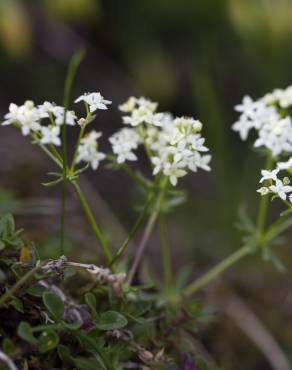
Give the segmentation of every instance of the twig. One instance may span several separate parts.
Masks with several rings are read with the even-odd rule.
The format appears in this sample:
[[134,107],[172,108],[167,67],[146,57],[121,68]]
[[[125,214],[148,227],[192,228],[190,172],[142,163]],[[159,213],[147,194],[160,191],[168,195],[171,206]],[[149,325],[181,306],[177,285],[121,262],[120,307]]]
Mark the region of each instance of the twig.
[[0,362],[2,362],[11,370],[18,370],[18,369],[14,363],[5,353],[0,350]]
[[226,315],[233,319],[235,323],[246,335],[262,352],[274,370],[291,370],[291,367],[284,353],[276,341],[266,327],[249,307],[238,297],[232,297],[222,309]]

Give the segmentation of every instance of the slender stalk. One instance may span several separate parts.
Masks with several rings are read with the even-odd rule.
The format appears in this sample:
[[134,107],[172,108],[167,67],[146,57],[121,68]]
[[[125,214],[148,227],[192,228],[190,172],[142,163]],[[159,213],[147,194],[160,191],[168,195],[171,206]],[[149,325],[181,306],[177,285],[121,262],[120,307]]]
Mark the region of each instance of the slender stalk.
[[140,227],[143,221],[147,211],[153,200],[154,196],[154,192],[150,192],[143,207],[134,224],[134,225],[129,234],[119,249],[114,256],[110,264],[110,266],[114,265],[116,262],[122,255],[125,251],[129,243],[133,238],[136,234],[137,231]]
[[[262,240],[263,236],[266,219],[268,203],[269,201],[269,197],[267,196],[264,196],[260,197],[260,203],[258,212],[257,223],[257,235],[259,242]],[[268,153],[267,156],[266,162],[265,169],[269,170],[271,169],[273,165],[273,161],[272,157],[270,153]]]
[[[235,252],[231,254],[201,277],[197,279],[192,283],[185,288],[184,292],[187,296],[193,294],[209,283],[211,281],[241,259],[250,253],[251,253],[250,247],[244,246]],[[267,212],[269,197],[261,197],[260,203],[258,211],[256,235],[258,239],[259,245],[265,245],[261,242],[263,242],[265,235],[264,231]],[[269,170],[273,167],[273,159],[270,152],[267,156],[265,168]]]
[[249,246],[243,246],[214,267],[201,277],[199,278],[189,285],[183,290],[183,294],[187,296],[191,295],[195,293],[210,282],[227,269],[233,265],[241,259],[251,253],[251,250]]
[[161,207],[162,206],[165,194],[166,187],[168,179],[165,177],[162,181],[159,194],[155,205],[152,213],[146,225],[145,230],[143,234],[135,256],[133,264],[128,275],[128,279],[127,280],[129,285],[131,284],[142,257],[148,241],[153,229],[153,228],[160,213]]
[[71,167],[71,172],[73,173],[75,168],[78,152],[78,150],[80,143],[85,131],[85,125],[83,125],[80,130],[79,133],[77,140],[77,141],[74,152]]
[[102,249],[104,255],[108,263],[110,263],[112,259],[112,257],[108,246],[106,240],[97,224],[92,212],[87,201],[84,196],[79,186],[76,181],[71,182],[75,192],[77,195],[80,202],[85,215],[95,235],[99,242]]
[[22,286],[32,277],[41,266],[42,265],[39,265],[30,270],[24,275],[8,290],[0,297],[0,308],[18,289]]
[[63,168],[62,162],[58,159],[55,156],[45,145],[38,143],[40,144],[38,144],[41,149],[56,163],[58,167]]
[[64,108],[64,118],[62,128],[62,151],[63,173],[62,191],[61,200],[61,213],[60,226],[61,230],[60,249],[60,255],[64,254],[65,227],[65,208],[66,204],[67,184],[67,126],[66,122],[67,112],[68,111],[71,92],[74,78],[76,74],[77,69],[83,58],[84,52],[80,50],[74,54],[70,62],[66,78],[64,90],[64,98],[63,102]]
[[160,239],[162,258],[163,267],[164,285],[166,292],[170,292],[172,285],[172,278],[171,263],[171,259],[169,247],[167,240],[166,233],[166,229],[165,218],[163,214],[161,214],[159,220],[159,229]]

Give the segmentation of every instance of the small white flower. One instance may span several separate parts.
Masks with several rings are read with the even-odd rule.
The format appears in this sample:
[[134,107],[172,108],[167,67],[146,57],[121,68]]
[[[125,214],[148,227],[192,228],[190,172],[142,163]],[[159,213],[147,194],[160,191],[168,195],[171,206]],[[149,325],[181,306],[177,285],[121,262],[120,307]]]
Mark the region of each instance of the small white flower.
[[60,134],[60,127],[58,126],[50,126],[46,127],[42,127],[41,129],[41,132],[42,136],[40,142],[43,144],[53,144],[57,146],[59,146],[61,145],[61,141],[59,136]]
[[20,113],[20,109],[16,104],[12,103],[9,106],[9,113],[8,113],[4,116],[5,120],[2,124],[3,125],[10,125],[10,124],[19,120]]
[[286,200],[287,196],[287,192],[288,193],[292,191],[292,186],[288,185],[284,185],[282,181],[278,179],[277,178],[275,185],[271,185],[269,188],[272,192],[278,195],[282,200]]
[[117,163],[123,163],[128,160],[133,161],[137,160],[136,156],[133,152],[138,146],[140,142],[139,136],[135,130],[130,128],[123,128],[110,137],[109,140],[112,145],[113,152],[117,155]]
[[163,170],[164,175],[169,177],[170,183],[174,186],[176,186],[178,181],[178,178],[185,176],[187,173],[185,170],[179,167],[179,164],[175,163],[166,163]]
[[107,105],[110,105],[112,102],[108,100],[104,99],[104,97],[98,92],[94,92],[92,93],[86,93],[82,95],[75,100],[75,104],[76,103],[83,101],[85,102],[89,105],[89,109],[91,113],[94,112],[99,109],[102,110],[106,110],[108,109]]
[[120,105],[118,106],[119,110],[125,113],[130,113],[134,110],[136,106],[137,100],[135,97],[130,97],[127,101]]
[[260,195],[264,196],[265,195],[269,194],[270,192],[269,188],[265,187],[260,187],[262,188],[257,189],[257,192],[261,194]]
[[281,162],[277,163],[277,168],[280,170],[287,170],[292,168],[292,157],[290,157],[288,161],[284,162]]
[[91,166],[94,171],[98,168],[100,161],[101,161],[106,157],[104,153],[98,151],[98,144],[97,140],[102,136],[102,133],[93,130],[83,138],[81,140],[80,145],[78,149],[77,160],[76,162],[78,163],[82,161],[90,163]]
[[49,113],[53,112],[54,106],[56,106],[52,103],[45,101],[44,103],[38,106],[38,110],[41,118],[45,118],[49,117]]
[[272,180],[276,181],[277,179],[277,174],[279,173],[279,169],[275,169],[271,171],[267,170],[261,170],[261,174],[262,176],[260,180],[260,184],[261,183],[266,180]]
[[[55,117],[55,123],[60,126],[64,124],[64,120],[65,108],[61,106],[53,106],[53,110],[52,111]],[[73,126],[75,125],[76,115],[74,111],[69,111],[69,109],[66,113],[66,124],[69,125]]]

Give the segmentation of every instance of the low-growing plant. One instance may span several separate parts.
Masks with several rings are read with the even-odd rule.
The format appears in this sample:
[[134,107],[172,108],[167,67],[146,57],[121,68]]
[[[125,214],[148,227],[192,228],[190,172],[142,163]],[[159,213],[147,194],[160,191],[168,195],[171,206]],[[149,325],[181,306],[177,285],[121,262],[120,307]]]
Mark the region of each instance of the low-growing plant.
[[[193,340],[204,313],[200,302],[193,298],[194,294],[227,269],[247,255],[259,254],[283,270],[283,266],[272,250],[280,234],[292,225],[291,208],[292,187],[288,177],[279,178],[280,170],[292,174],[292,160],[283,161],[292,151],[292,125],[290,116],[292,103],[291,88],[276,91],[254,102],[248,96],[235,109],[242,114],[233,127],[245,141],[251,128],[256,129],[257,137],[254,145],[259,153],[266,156],[267,160],[260,182],[265,185],[258,190],[262,196],[255,223],[244,211],[240,213],[238,225],[243,235],[243,246],[193,282],[187,282],[182,273],[174,277],[166,230],[166,215],[185,200],[184,193],[175,189],[179,179],[199,169],[209,171],[211,158],[202,135],[203,123],[190,117],[173,117],[170,113],[158,112],[156,103],[144,98],[131,97],[119,106],[124,126],[109,138],[113,153],[105,153],[100,150],[101,132],[89,129],[97,117],[98,110],[106,110],[112,103],[97,92],[82,94],[74,103],[84,103],[84,117],[78,117],[69,107],[72,83],[82,56],[79,51],[71,60],[66,81],[63,106],[48,102],[38,105],[28,100],[22,105],[11,104],[2,126],[13,125],[44,151],[59,170],[48,174],[52,179],[43,185],[52,186],[62,185],[59,259],[41,260],[34,245],[21,237],[21,230],[16,230],[13,217],[8,214],[0,219],[0,287],[2,294],[0,298],[1,338],[0,362],[10,369],[148,369],[208,369],[206,363],[201,359]],[[144,195],[144,203],[136,220],[126,239],[119,248],[113,248],[110,237],[104,235],[79,184],[79,177],[90,168],[97,171],[101,162],[110,164],[109,168],[124,170]],[[64,256],[65,212],[67,186],[72,186],[102,252],[99,266],[69,260]],[[162,271],[161,284],[145,281],[135,286],[135,279],[151,234],[157,223],[160,235]],[[267,226],[266,219],[270,195],[281,200],[287,208],[276,221]],[[67,150],[67,126],[77,126],[78,136],[71,159]],[[142,237],[136,248],[133,260],[125,258],[129,244],[143,226]],[[146,158],[152,176],[147,176],[131,166],[139,158]]]

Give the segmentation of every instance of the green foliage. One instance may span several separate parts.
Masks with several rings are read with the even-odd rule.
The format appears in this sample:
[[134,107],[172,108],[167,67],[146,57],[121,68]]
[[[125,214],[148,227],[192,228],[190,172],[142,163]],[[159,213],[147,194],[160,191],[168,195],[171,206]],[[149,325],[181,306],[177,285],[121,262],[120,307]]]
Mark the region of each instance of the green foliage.
[[[93,282],[89,273],[85,276],[78,269],[74,269],[74,273],[64,274],[68,270],[67,266],[47,270],[37,266],[34,256],[21,262],[21,250],[17,245],[25,245],[18,235],[19,243],[7,245],[13,254],[13,259],[5,253],[4,248],[0,253],[0,264],[6,277],[5,284],[0,282],[0,291],[5,294],[5,301],[0,294],[1,348],[20,369],[65,369],[74,368],[84,370],[96,369],[113,370],[123,370],[126,363],[139,369],[147,366],[152,369],[168,369],[171,365],[180,363],[185,350],[195,362],[195,347],[191,343],[186,347],[176,339],[187,334],[195,336],[198,324],[202,317],[202,306],[196,301],[183,301],[178,292],[186,284],[186,278],[178,277],[177,290],[171,295],[167,295],[162,299],[155,287],[132,288],[125,285],[118,292],[110,284],[100,281]],[[0,220],[1,235],[7,240],[15,237],[16,230],[13,217],[9,215]],[[6,319],[8,312],[13,321]],[[7,294],[8,290],[14,293]],[[47,263],[43,260],[42,265]]]

